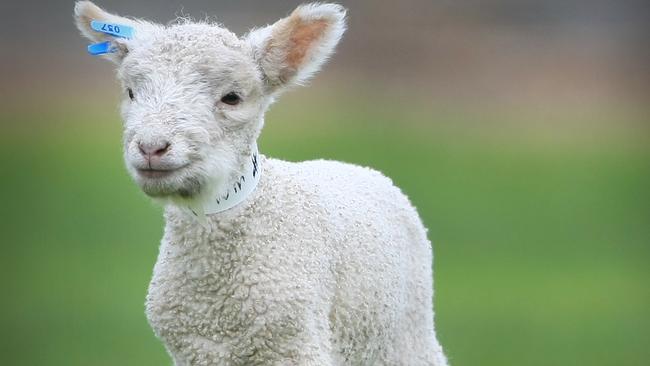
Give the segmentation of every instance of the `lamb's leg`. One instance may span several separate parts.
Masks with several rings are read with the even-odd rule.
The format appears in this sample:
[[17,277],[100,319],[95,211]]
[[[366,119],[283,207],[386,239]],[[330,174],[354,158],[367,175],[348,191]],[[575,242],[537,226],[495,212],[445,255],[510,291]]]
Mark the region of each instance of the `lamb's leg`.
[[224,344],[213,341],[207,337],[196,334],[188,333],[190,334],[176,334],[172,337],[165,338],[165,345],[174,362],[174,366],[201,366],[224,365],[232,365],[239,364],[233,361],[242,360],[241,355],[233,355]]
[[271,364],[275,366],[333,366],[338,364],[334,362],[331,352],[331,347],[325,344],[320,344],[312,343],[310,344],[304,344],[299,346],[300,350],[298,353],[278,360]]
[[176,366],[188,366],[188,364],[183,360],[177,357],[173,357],[173,365]]
[[273,363],[269,363],[268,365],[279,366],[334,366],[335,364],[332,359],[330,355],[324,354],[310,354],[308,355],[302,355],[294,357],[279,360]]
[[338,364],[333,361],[330,330],[326,319],[314,316],[308,317],[295,309],[292,313],[277,318],[259,322],[254,329],[250,329],[239,337],[231,339],[227,344],[219,344],[199,335],[183,334],[177,345],[181,346],[171,353],[176,366],[241,365],[313,366],[332,366]]
[[[331,366],[335,365],[331,342],[331,332],[328,326],[325,319],[313,318],[308,322],[312,323],[299,331],[295,336],[287,339],[281,343],[276,343],[261,353],[269,352],[274,353],[277,358],[273,357],[273,362],[263,362],[264,365],[287,366]],[[323,326],[317,326],[313,323],[323,323]],[[265,343],[270,345],[272,343]]]

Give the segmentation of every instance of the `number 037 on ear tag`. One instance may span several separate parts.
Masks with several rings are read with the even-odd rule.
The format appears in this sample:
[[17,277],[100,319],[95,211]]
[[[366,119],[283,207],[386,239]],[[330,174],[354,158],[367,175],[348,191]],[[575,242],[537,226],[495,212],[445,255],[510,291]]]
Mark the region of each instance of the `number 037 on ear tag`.
[[91,28],[96,31],[111,35],[117,37],[131,39],[133,35],[133,28],[126,25],[114,24],[93,20],[91,23]]

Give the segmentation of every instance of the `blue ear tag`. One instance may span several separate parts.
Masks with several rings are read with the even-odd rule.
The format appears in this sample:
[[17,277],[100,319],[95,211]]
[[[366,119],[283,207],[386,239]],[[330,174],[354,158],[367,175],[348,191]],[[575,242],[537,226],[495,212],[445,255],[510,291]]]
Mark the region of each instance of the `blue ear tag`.
[[117,37],[131,39],[133,36],[134,31],[132,27],[125,25],[108,23],[100,21],[93,20],[90,25],[93,30],[107,34]]
[[100,55],[108,53],[112,53],[116,51],[116,49],[112,44],[110,41],[94,44],[88,46],[88,51],[92,56]]
[[[132,27],[126,25],[114,24],[93,20],[90,25],[93,30],[116,37],[129,39],[133,37],[134,31]],[[88,52],[92,55],[99,55],[116,52],[117,48],[109,41],[93,44],[88,46]]]

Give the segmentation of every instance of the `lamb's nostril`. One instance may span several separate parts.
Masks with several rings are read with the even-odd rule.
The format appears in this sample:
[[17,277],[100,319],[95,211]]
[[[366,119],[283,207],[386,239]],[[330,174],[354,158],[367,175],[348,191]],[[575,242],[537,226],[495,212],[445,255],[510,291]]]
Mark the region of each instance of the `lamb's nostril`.
[[170,148],[170,144],[169,142],[165,142],[163,146],[155,151],[154,154],[154,155],[161,156],[165,154],[169,149]]
[[163,155],[169,151],[171,145],[168,141],[164,141],[159,143],[147,143],[141,142],[138,144],[138,148],[141,154],[146,157],[158,156],[159,157]]

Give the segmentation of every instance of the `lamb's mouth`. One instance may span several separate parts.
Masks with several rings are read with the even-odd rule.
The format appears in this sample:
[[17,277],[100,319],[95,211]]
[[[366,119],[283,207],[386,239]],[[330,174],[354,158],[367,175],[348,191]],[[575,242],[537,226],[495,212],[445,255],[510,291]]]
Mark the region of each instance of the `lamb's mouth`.
[[186,166],[181,166],[177,168],[136,168],[137,174],[141,177],[151,179],[159,179],[168,177],[172,175],[177,172],[181,171]]

